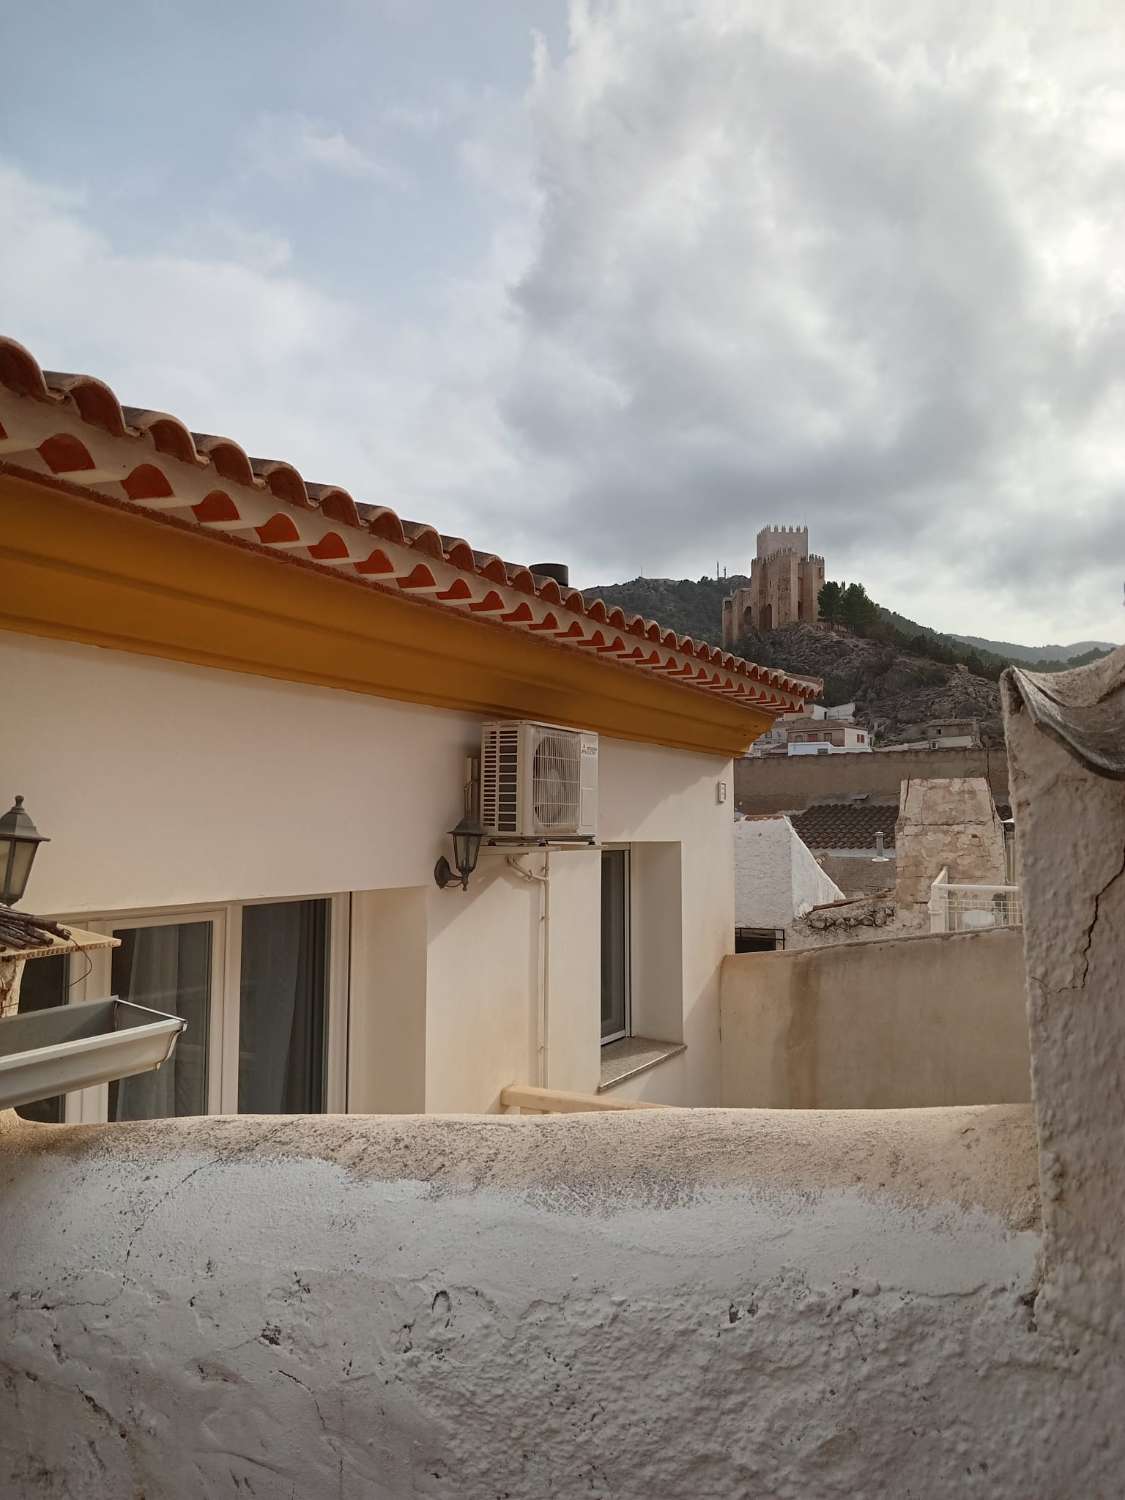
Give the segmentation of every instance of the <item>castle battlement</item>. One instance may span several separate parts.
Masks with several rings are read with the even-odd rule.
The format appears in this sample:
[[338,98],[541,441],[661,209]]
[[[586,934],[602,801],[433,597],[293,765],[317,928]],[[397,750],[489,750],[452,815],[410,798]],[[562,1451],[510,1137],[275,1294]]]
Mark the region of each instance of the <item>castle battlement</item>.
[[751,629],[770,630],[793,623],[817,624],[819,617],[819,592],[825,581],[826,563],[823,555],[808,552],[808,525],[771,524],[759,530],[756,537],[756,554],[751,563],[749,586],[738,589],[723,604],[723,637],[725,646],[732,647]]

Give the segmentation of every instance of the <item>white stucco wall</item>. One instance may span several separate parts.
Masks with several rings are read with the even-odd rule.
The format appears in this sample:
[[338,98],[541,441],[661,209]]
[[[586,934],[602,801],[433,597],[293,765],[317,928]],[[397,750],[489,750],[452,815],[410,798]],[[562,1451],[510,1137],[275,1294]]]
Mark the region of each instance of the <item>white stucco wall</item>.
[[[25,904],[42,913],[72,916],[352,891],[352,1109],[417,1109],[446,1110],[492,1110],[505,1084],[536,1081],[540,895],[505,867],[503,857],[484,853],[469,892],[436,890],[433,862],[447,848],[443,834],[460,816],[464,756],[479,749],[479,722],[468,715],[3,632],[0,636],[0,679],[22,710],[0,722],[0,761],[10,793],[21,792],[42,830],[53,838],[40,852]],[[638,1016],[673,1028],[689,1049],[642,1085],[665,1102],[718,1102],[718,971],[733,929],[731,766],[727,759],[602,738],[600,749],[601,840],[676,849],[678,880],[659,851],[640,847],[635,876],[653,870],[647,899],[635,901],[634,944],[668,953],[667,929],[692,933],[676,960],[634,996]],[[600,866],[596,852],[552,853],[549,1084],[586,1091],[598,1085]],[[425,941],[424,969],[410,956]]]
[[[795,1116],[773,1111],[541,1119],[193,1120],[170,1126],[28,1127],[0,1140],[0,1266],[5,1418],[0,1426],[0,1493],[36,1500],[143,1494],[170,1500],[289,1496],[343,1500],[576,1500],[580,1497],[809,1500],[856,1495],[1038,1497],[1109,1494],[1107,1488],[1067,1488],[1088,1423],[1089,1392],[1060,1349],[1054,1373],[1028,1306],[1036,1279],[1034,1143],[1027,1108]],[[1102,1474],[1123,1458],[1120,1425],[1103,1429]]]
[[736,922],[737,926],[787,928],[802,908],[840,899],[843,893],[817,863],[785,816],[764,819],[738,819],[734,825],[735,896]]

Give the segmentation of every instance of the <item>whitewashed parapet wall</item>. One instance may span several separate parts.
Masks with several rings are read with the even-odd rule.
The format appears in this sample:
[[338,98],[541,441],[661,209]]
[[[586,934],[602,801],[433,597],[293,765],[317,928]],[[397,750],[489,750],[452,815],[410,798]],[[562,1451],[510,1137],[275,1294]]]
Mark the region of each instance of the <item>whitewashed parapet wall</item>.
[[24,1497],[290,1498],[336,1500],[570,1500],[579,1497],[778,1497],[957,1494],[971,1482],[985,1493],[1046,1496],[1040,1477],[1069,1467],[1031,1411],[1041,1346],[1026,1307],[1036,1282],[1035,1159],[1026,1107],[904,1114],[645,1113],[546,1118],[197,1119],[170,1125],[17,1129],[0,1154],[4,1422],[0,1428],[0,1494]]

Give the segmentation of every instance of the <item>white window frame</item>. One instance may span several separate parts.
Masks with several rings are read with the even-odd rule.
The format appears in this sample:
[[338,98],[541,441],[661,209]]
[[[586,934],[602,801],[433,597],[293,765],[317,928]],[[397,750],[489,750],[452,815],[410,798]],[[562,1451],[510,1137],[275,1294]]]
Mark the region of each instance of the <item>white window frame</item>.
[[[327,979],[325,1113],[347,1113],[351,893],[293,896],[160,908],[142,908],[66,916],[57,920],[110,936],[118,928],[152,927],[202,919],[213,923],[207,1105],[207,1115],[238,1113],[239,1031],[241,992],[242,914],[246,907],[306,900],[328,900],[329,958]],[[112,948],[71,955],[69,1003],[110,995]],[[108,1085],[102,1084],[65,1096],[65,1123],[106,1123],[108,1115]],[[74,964],[88,960],[87,968],[75,978]]]
[[[633,1007],[632,984],[632,955],[633,901],[632,858],[631,845],[624,843],[613,843],[600,845],[601,852],[623,852],[625,856],[624,866],[625,870],[624,929],[623,939],[624,951],[624,987],[625,991],[624,1030],[600,1038],[600,1043],[603,1047],[632,1036],[632,1015]],[[599,940],[599,963],[601,947]]]

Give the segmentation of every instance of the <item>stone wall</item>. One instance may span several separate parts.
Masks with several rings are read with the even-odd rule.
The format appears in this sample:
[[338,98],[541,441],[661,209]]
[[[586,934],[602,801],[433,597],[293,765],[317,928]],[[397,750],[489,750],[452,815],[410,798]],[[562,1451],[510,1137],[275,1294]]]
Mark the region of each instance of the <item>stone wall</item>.
[[735,797],[738,810],[748,813],[799,811],[820,800],[868,793],[876,800],[899,799],[901,781],[912,778],[985,777],[998,804],[1008,802],[1007,762],[1002,752],[964,749],[916,751],[879,750],[808,757],[748,757],[735,761]]
[[1003,826],[996,814],[988,784],[983,778],[954,778],[950,779],[913,779],[903,783],[895,840],[896,866],[896,900],[902,910],[926,908],[934,880],[945,867],[950,883],[1006,884],[1006,861]]

